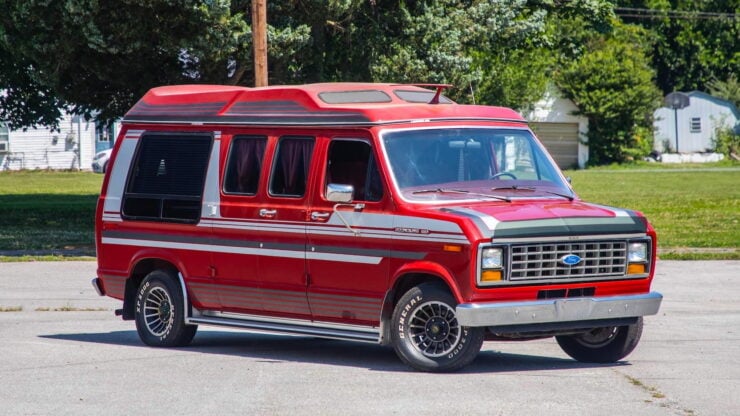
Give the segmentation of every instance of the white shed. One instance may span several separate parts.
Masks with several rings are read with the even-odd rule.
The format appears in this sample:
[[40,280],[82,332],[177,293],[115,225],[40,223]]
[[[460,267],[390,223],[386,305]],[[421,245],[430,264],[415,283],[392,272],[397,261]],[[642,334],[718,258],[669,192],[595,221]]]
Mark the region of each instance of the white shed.
[[96,152],[96,147],[100,147],[96,141],[96,127],[94,121],[87,121],[82,117],[65,114],[59,125],[60,131],[54,131],[43,128],[35,128],[24,130],[11,130],[0,120],[0,170],[43,169],[73,169],[90,170],[93,156]]
[[585,168],[589,155],[588,145],[584,143],[587,139],[588,121],[586,117],[575,115],[578,109],[572,101],[563,97],[556,88],[552,87],[541,100],[535,103],[533,110],[525,116],[529,121],[530,125],[537,136],[553,157],[558,165],[563,169],[575,167]]
[[730,102],[699,91],[692,91],[684,94],[690,98],[688,106],[675,110],[664,106],[654,112],[655,119],[654,124],[655,134],[654,149],[662,152],[671,152],[690,153],[713,151],[714,145],[713,141],[718,128],[738,128],[740,120],[740,113],[734,104]]

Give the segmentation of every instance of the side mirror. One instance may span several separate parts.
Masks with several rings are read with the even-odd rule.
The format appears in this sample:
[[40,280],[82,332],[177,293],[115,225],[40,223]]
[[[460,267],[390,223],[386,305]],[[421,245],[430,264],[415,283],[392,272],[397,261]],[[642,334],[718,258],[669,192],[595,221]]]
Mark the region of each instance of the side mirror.
[[352,185],[338,184],[331,183],[327,185],[326,193],[326,197],[328,201],[339,203],[350,203],[353,199],[354,189]]

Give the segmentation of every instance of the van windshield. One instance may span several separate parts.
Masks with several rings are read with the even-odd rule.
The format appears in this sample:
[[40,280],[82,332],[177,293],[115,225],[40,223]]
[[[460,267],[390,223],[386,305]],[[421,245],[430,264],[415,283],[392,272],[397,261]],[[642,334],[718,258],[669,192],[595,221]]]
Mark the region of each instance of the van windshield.
[[517,198],[545,197],[574,199],[573,193],[539,143],[528,130],[487,128],[435,128],[384,132],[381,137],[394,183],[405,199],[422,201],[439,200],[479,199],[486,198],[509,200]]

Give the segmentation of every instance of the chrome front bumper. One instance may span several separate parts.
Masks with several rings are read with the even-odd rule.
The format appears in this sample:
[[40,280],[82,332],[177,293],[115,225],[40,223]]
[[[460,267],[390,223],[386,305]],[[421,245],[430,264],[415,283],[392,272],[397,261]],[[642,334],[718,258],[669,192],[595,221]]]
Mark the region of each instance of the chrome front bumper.
[[463,326],[479,327],[535,324],[630,318],[657,314],[662,300],[662,295],[656,291],[646,294],[609,297],[577,298],[554,299],[523,302],[467,303],[458,305],[456,309],[458,321]]

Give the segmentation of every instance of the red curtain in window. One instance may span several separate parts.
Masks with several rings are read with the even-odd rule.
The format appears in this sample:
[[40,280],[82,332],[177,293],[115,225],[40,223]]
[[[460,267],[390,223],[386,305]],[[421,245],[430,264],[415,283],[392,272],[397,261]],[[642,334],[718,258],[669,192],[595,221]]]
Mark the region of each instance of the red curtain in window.
[[237,183],[238,191],[242,193],[252,193],[256,192],[256,188],[263,160],[266,143],[265,139],[240,139],[235,143],[236,147],[235,151],[237,174]]
[[305,184],[308,173],[313,146],[313,141],[304,139],[283,139],[280,144],[280,167],[282,171],[284,180],[284,193],[294,195],[304,194],[305,189]]

